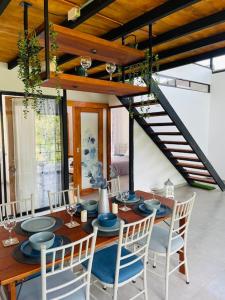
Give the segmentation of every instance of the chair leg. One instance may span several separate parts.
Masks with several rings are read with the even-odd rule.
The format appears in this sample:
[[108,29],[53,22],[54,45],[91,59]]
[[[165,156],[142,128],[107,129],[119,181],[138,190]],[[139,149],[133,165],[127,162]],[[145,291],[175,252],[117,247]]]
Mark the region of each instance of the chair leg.
[[89,284],[87,284],[86,291],[86,296],[85,300],[90,300],[90,288]]
[[165,281],[165,300],[168,300],[168,296],[169,284],[169,271],[170,263],[170,259],[169,255],[167,255],[166,260],[166,266]]
[[113,292],[113,297],[112,298],[113,300],[117,300],[118,294],[118,286],[116,285],[114,285]]
[[187,261],[187,257],[186,248],[185,246],[183,250],[184,252],[184,264],[185,268],[186,282],[188,285],[190,283],[189,276],[188,266]]
[[144,278],[143,279],[144,283],[144,287],[145,293],[144,292],[145,300],[148,300],[148,296],[147,281],[147,275],[146,268],[145,266],[144,274]]
[[156,268],[156,255],[157,255],[155,251],[153,254],[153,268]]

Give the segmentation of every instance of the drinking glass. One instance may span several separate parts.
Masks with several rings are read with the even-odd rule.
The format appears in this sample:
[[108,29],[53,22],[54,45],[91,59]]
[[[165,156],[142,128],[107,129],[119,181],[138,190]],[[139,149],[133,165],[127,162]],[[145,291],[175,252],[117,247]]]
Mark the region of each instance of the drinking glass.
[[9,233],[9,237],[6,241],[5,239],[5,244],[10,245],[14,244],[13,243],[13,239],[11,234],[16,225],[16,220],[15,216],[11,215],[10,215],[3,220],[3,225],[4,229],[6,229]]
[[113,63],[106,63],[106,70],[110,75],[110,81],[112,81],[112,75],[115,71],[116,69],[116,65]]
[[91,57],[87,56],[82,56],[80,62],[81,65],[85,72],[85,76],[87,77],[88,75],[87,71],[91,66],[92,65],[92,61]]
[[74,224],[73,215],[76,213],[77,209],[77,204],[70,204],[66,205],[66,210],[67,212],[70,216],[70,225],[73,226]]
[[122,207],[119,209],[125,212],[129,211],[130,209],[131,208],[127,207],[126,203],[127,203],[129,196],[129,192],[130,191],[121,193],[121,200],[122,200],[124,204],[123,207]]

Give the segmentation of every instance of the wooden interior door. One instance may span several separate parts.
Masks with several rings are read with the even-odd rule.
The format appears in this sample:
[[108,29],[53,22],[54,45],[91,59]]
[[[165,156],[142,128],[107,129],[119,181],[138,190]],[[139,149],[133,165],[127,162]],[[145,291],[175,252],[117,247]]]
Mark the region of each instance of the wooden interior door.
[[103,162],[103,108],[97,108],[74,107],[73,110],[73,120],[74,126],[73,130],[74,136],[74,145],[73,149],[74,153],[74,184],[80,186],[81,193],[86,194],[93,192],[93,189],[91,188],[90,179],[89,175],[93,173],[94,165],[99,161]]

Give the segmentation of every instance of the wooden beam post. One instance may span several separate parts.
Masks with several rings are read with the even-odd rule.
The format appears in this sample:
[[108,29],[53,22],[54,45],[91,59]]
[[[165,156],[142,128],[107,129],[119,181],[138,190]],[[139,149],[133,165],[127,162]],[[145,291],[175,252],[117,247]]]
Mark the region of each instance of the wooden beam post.
[[63,95],[60,106],[61,110],[61,129],[62,135],[61,133],[62,141],[62,147],[63,145],[62,154],[62,179],[63,189],[68,189],[69,187],[69,176],[68,157],[68,128],[67,123],[68,125],[67,118],[67,91],[65,90],[63,90]]
[[44,30],[45,36],[45,68],[46,78],[47,80],[50,76],[50,68],[49,55],[50,49],[49,44],[50,40],[49,31],[49,25],[48,8],[48,0],[44,0],[44,26],[45,32]]
[[[134,192],[134,120],[133,116],[129,114],[129,190],[130,192]],[[134,97],[130,98],[132,102],[133,104],[133,98]]]

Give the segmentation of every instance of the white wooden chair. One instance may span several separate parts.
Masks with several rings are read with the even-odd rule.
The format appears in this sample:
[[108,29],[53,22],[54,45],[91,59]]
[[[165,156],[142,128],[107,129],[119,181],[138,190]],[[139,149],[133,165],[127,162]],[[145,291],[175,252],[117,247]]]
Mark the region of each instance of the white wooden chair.
[[80,193],[79,186],[77,186],[77,187],[69,189],[56,192],[50,192],[49,190],[48,194],[50,210],[53,214],[53,212],[65,209],[67,204],[69,203],[80,202]]
[[34,198],[32,194],[30,197],[30,198],[18,200],[1,204],[0,205],[0,222],[2,222],[4,218],[6,218],[10,215],[14,216],[17,220],[22,219],[28,218],[29,217],[33,217],[35,214]]
[[[132,298],[133,299],[141,295],[144,295],[146,300],[148,299],[146,266],[148,259],[148,249],[151,233],[153,226],[156,212],[155,211],[146,218],[136,222],[125,225],[124,221],[121,221],[118,244],[107,247],[95,253],[92,268],[92,275],[105,287],[109,287],[113,288],[113,299],[118,300],[118,289],[124,285],[135,280],[139,276],[144,276],[144,289]],[[139,242],[143,243],[138,249],[135,245]],[[83,267],[87,268],[87,263],[85,263]]]
[[113,197],[117,196],[120,192],[120,178],[118,175],[117,177],[107,181],[107,188],[109,197]]
[[[72,300],[90,300],[90,283],[92,263],[95,247],[97,232],[97,227],[95,227],[93,233],[75,242],[55,248],[46,250],[45,246],[42,246],[41,253],[41,275],[24,283],[19,296],[19,300],[41,300],[53,299],[57,300],[61,299]],[[74,268],[79,268],[84,261],[86,261],[88,266],[87,269],[76,273],[73,272]],[[78,252],[78,256],[73,254]]]
[[[169,276],[180,267],[184,265],[186,273],[186,283],[189,283],[189,278],[188,271],[186,250],[187,248],[187,236],[190,219],[193,206],[196,196],[195,192],[192,197],[188,200],[184,202],[180,202],[174,201],[174,206],[171,220],[170,227],[166,229],[156,225],[153,228],[149,249],[150,251],[151,257],[149,257],[153,262],[153,268],[156,268],[157,264],[165,266],[165,271],[164,275],[151,269],[149,271],[161,277],[165,278],[165,299],[167,300],[168,298]],[[178,263],[174,268],[170,268],[171,260],[172,255],[183,252],[184,260]],[[165,263],[161,261],[157,261],[157,256],[165,257]]]

